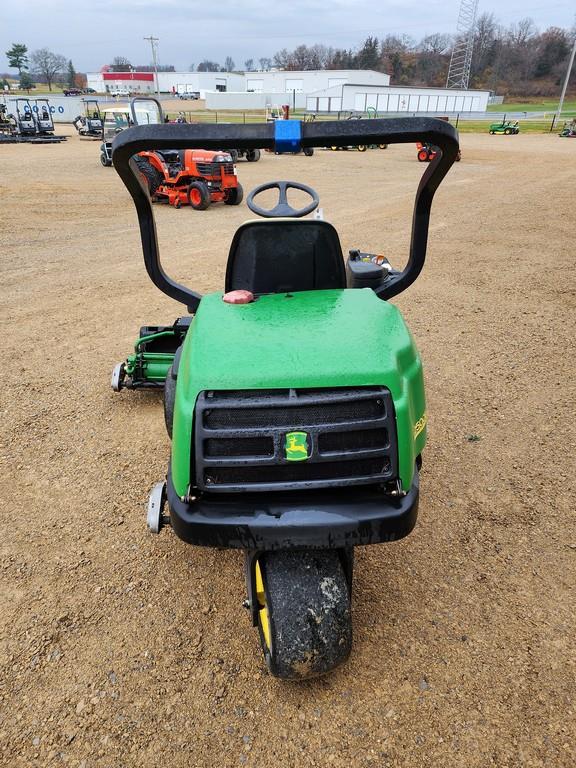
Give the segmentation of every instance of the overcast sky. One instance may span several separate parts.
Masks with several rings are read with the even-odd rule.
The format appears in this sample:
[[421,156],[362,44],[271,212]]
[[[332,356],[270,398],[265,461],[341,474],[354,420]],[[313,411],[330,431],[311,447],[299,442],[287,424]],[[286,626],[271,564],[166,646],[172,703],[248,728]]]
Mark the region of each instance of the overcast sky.
[[[407,34],[416,39],[435,32],[454,33],[460,0],[383,0],[379,3],[369,0],[294,0],[276,4],[271,0],[204,0],[12,0],[0,0],[0,71],[9,71],[4,53],[15,41],[25,43],[31,51],[43,46],[72,60],[78,71],[96,71],[115,56],[126,56],[134,65],[151,63],[150,45],[142,38],[151,34],[159,38],[159,62],[184,70],[206,58],[222,63],[229,54],[240,69],[248,58],[270,57],[282,47],[292,48],[301,43],[310,45],[317,42],[336,47],[357,47],[367,35]],[[543,2],[534,0],[480,0],[479,13],[490,12],[505,26],[530,16],[540,30],[550,26],[570,27],[574,24],[576,9],[573,0]]]

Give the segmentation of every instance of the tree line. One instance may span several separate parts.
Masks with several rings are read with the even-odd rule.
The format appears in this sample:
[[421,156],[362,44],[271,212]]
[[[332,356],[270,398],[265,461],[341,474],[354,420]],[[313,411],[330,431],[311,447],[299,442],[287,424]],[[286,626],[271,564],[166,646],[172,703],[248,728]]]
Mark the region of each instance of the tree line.
[[[559,85],[565,73],[576,32],[576,22],[572,29],[550,27],[540,32],[529,17],[507,27],[501,25],[492,13],[484,13],[477,20],[474,32],[474,49],[469,87],[490,90],[502,95],[544,96],[557,94]],[[443,87],[446,82],[452,48],[455,40],[452,35],[437,33],[428,35],[417,41],[406,35],[388,35],[383,38],[368,36],[357,49],[334,48],[322,44],[300,45],[292,50],[283,48],[271,58],[258,58],[259,70],[266,71],[273,67],[282,70],[351,69],[363,70],[368,69],[388,73],[393,84],[402,85]],[[222,67],[218,62],[205,60],[196,66],[191,65],[191,71],[235,71],[234,60],[228,55]],[[245,61],[243,71],[256,70],[255,60],[251,58]],[[576,81],[572,87],[576,90]]]
[[[62,55],[53,53],[47,48],[43,48],[33,51],[29,56],[27,45],[15,42],[5,54],[10,68],[17,68],[20,88],[27,91],[35,85],[32,74],[47,84],[50,92],[54,83],[65,84],[71,87],[79,86],[78,75],[72,62]],[[5,87],[9,84],[3,79],[1,85]]]
[[[190,71],[206,72],[265,71],[275,68],[282,70],[350,69],[379,71],[390,74],[393,85],[401,85],[441,87],[445,85],[454,37],[436,32],[417,41],[406,35],[368,36],[359,47],[347,49],[330,47],[322,44],[300,45],[292,50],[283,48],[271,57],[249,58],[244,61],[242,70],[237,70],[233,57],[227,56],[223,64],[207,59],[190,66]],[[576,24],[570,29],[550,27],[540,32],[529,17],[507,27],[502,26],[491,13],[484,13],[477,20],[474,32],[474,49],[471,68],[470,87],[490,90],[501,95],[543,96],[556,95],[565,72],[576,32]],[[18,70],[20,86],[25,89],[33,86],[32,73],[52,88],[52,84],[66,82],[71,88],[80,84],[72,61],[45,48],[34,51],[28,56],[27,46],[17,42],[6,54],[10,67]],[[106,68],[110,72],[153,71],[150,65],[134,67],[126,57],[116,56]],[[158,71],[175,71],[174,65],[158,65]]]

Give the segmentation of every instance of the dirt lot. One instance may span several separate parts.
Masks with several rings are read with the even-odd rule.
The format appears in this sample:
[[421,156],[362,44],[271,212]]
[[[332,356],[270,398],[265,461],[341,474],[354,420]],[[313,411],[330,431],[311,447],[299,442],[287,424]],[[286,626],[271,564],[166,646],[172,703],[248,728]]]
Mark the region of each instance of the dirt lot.
[[[298,685],[277,682],[266,674],[257,637],[244,610],[240,553],[192,549],[166,530],[156,538],[146,532],[144,507],[150,487],[164,474],[169,450],[159,396],[109,390],[110,368],[127,353],[141,323],[171,322],[182,310],[149,283],[142,263],[134,209],[115,172],[98,165],[98,145],[71,138],[64,146],[0,147],[0,256],[5,354],[2,393],[1,695],[0,764],[11,768],[62,765],[85,768],[276,766],[475,767],[572,766],[576,763],[574,580],[575,573],[574,488],[575,455],[573,350],[576,329],[574,271],[576,143],[550,136],[464,136],[462,162],[454,168],[434,203],[428,263],[420,280],[398,299],[421,349],[426,372],[430,429],[424,461],[420,518],[414,533],[402,542],[357,551],[354,614],[355,647],[349,663],[325,679]],[[397,262],[406,251],[413,192],[421,169],[414,146],[364,153],[317,152],[313,158],[264,156],[260,163],[238,165],[245,189],[270,178],[297,178],[318,188],[326,217],[338,226],[344,248],[379,249]],[[202,292],[222,287],[228,245],[235,227],[249,215],[244,204],[238,208],[215,206],[206,212],[161,208],[156,211],[166,265]]]

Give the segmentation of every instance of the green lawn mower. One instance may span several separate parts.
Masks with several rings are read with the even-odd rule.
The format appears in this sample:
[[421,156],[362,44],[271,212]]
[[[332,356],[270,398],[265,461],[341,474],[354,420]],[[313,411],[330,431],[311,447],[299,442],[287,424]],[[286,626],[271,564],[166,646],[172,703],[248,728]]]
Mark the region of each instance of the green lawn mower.
[[489,128],[489,134],[492,135],[496,134],[511,135],[515,135],[519,134],[520,130],[518,121],[515,122],[503,120],[502,122],[496,123],[491,124]]
[[[188,310],[171,326],[142,328],[134,353],[113,371],[113,389],[164,387],[164,413],[173,448],[166,477],[153,488],[148,505],[148,528],[156,534],[168,523],[182,540],[198,546],[242,549],[245,554],[246,602],[270,672],[278,678],[299,680],[323,674],[347,660],[352,644],[351,599],[355,546],[395,541],[409,534],[416,522],[419,496],[419,474],[427,421],[421,362],[416,347],[398,309],[388,301],[411,285],[424,267],[433,194],[457,157],[458,135],[450,124],[430,118],[397,119],[308,123],[285,121],[261,125],[149,125],[126,129],[113,140],[113,164],[135,201],[146,269],[155,286]],[[247,221],[234,234],[229,252],[224,291],[203,296],[169,278],[161,264],[151,202],[133,157],[141,151],[229,146],[277,151],[328,146],[418,142],[439,147],[436,158],[426,167],[416,194],[410,249],[405,267],[396,271],[384,257],[353,250],[345,263],[337,231],[329,222],[311,216],[320,202],[315,190],[293,181],[272,181],[251,191],[246,205],[262,219]],[[278,203],[266,210],[256,202],[260,192],[277,189]],[[297,210],[289,204],[289,189],[307,193],[311,201]]]

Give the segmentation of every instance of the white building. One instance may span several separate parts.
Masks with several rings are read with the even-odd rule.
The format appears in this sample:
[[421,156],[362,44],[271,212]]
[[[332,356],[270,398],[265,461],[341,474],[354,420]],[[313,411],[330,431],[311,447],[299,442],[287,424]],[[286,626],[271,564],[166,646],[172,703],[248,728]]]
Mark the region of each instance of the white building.
[[486,112],[490,91],[437,88],[393,86],[373,86],[363,82],[348,82],[341,85],[306,95],[306,110],[310,112],[366,111],[373,108],[377,113],[419,112],[446,113],[469,112]]
[[[245,79],[243,74],[223,72],[159,72],[158,77],[158,88],[161,93],[196,93],[203,99],[208,91],[221,92],[232,90],[245,91]],[[128,91],[132,93],[152,93],[156,92],[156,86],[154,72],[100,72],[87,74],[87,86],[95,90],[99,93],[115,93]]]
[[244,91],[259,93],[265,92],[272,93],[302,93],[309,94],[322,90],[337,87],[360,79],[363,83],[380,86],[390,84],[390,75],[370,70],[324,70],[302,71],[276,71],[250,72],[244,73],[245,83]]
[[[243,110],[260,109],[288,104],[294,109],[304,109],[310,112],[365,112],[371,108],[379,113],[428,112],[438,114],[464,112],[486,112],[489,96],[488,91],[406,87],[390,85],[390,75],[369,70],[318,70],[314,71],[276,71],[239,73],[221,72],[162,72],[158,74],[158,86],[161,93],[195,93],[206,100],[206,108],[214,110]],[[137,72],[123,73],[100,72],[88,74],[88,86],[99,92],[118,93],[153,93],[156,89],[154,74]]]

